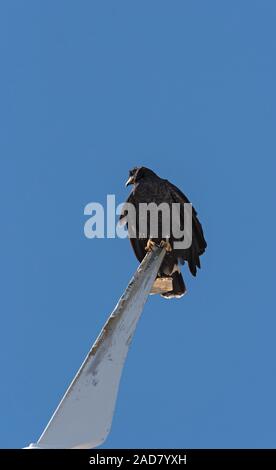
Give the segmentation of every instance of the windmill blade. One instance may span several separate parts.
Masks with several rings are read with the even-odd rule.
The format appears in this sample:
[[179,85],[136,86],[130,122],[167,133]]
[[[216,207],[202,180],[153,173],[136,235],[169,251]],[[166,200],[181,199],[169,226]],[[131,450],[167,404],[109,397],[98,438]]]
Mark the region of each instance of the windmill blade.
[[105,324],[100,334],[88,354],[49,422],[36,444],[31,444],[27,449],[42,448],[65,448],[85,449],[97,447],[104,442],[110,431],[120,379],[124,364],[137,323],[142,313],[144,305],[150,292],[160,266],[165,254],[165,249],[156,247],[152,252],[148,253],[138,268],[135,274],[117,305]]

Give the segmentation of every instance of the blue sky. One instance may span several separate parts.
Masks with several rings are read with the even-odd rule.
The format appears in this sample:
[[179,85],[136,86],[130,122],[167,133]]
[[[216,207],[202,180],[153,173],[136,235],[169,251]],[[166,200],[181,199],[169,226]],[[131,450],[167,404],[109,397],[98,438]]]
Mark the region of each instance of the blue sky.
[[138,264],[126,239],[87,240],[83,235],[84,207],[90,201],[105,202],[106,194],[114,194],[121,203],[129,192],[123,187],[130,167],[143,164],[178,185],[191,199],[205,228],[208,250],[202,259],[202,269],[195,280],[183,269],[189,294],[180,300],[167,301],[156,295],[149,299],[135,336],[124,372],[111,433],[103,447],[110,448],[276,447],[275,279],[275,212],[276,4],[272,1],[115,1],[1,1],[0,11],[1,103],[0,114],[1,196],[1,330],[0,447],[21,447],[37,439]]

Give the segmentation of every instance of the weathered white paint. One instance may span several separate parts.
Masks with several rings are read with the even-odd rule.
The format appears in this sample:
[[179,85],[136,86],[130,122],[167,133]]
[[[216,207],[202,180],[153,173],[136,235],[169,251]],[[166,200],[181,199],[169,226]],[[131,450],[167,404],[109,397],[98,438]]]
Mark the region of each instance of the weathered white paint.
[[103,443],[110,431],[120,379],[123,367],[134,332],[166,251],[160,248],[156,248],[145,257],[111,315],[104,326],[100,334],[61,401],[44,431],[36,444],[32,444],[27,448],[94,448]]

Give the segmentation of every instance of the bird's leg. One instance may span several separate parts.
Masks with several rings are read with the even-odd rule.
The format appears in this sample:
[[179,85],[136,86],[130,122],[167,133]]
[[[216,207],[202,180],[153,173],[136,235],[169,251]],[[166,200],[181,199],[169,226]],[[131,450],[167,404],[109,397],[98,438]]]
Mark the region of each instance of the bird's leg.
[[167,252],[171,252],[172,251],[172,247],[169,241],[169,238],[165,239],[167,240],[162,240],[160,244],[160,247],[165,248]]
[[156,245],[156,243],[151,239],[149,239],[145,248],[145,251],[150,252],[151,252]]

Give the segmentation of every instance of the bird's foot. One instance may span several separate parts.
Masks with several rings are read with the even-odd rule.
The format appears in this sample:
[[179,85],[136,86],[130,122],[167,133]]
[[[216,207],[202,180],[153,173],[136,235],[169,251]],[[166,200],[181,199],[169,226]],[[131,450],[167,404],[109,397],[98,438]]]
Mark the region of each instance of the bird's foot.
[[165,239],[167,240],[162,240],[160,244],[160,247],[165,248],[167,252],[171,252],[172,251],[172,247],[169,241],[169,239]]
[[156,245],[156,243],[151,239],[149,239],[145,248],[145,249],[147,252],[151,252]]

